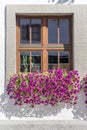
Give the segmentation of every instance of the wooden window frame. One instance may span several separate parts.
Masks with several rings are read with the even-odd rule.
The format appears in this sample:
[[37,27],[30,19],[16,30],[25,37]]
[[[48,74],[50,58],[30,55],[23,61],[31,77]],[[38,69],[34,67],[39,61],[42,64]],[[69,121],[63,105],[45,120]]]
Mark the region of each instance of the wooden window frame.
[[[40,51],[42,53],[41,60],[41,71],[48,70],[48,51],[69,51],[70,59],[69,58],[70,62],[70,70],[74,69],[73,68],[73,55],[72,51],[73,53],[72,49],[73,51],[72,46],[73,48],[72,43],[72,17],[71,15],[69,16],[51,16],[53,17],[49,16],[37,16],[39,17],[33,16],[16,16],[16,72],[19,72],[20,70],[20,52],[23,51],[23,52],[26,51]],[[48,44],[48,25],[47,23],[48,19],[55,19],[53,18],[58,19],[67,19],[65,18],[69,19],[69,44],[59,44],[59,41],[58,44]],[[23,19],[21,18],[28,19],[41,19],[41,43],[39,44],[30,44],[32,43],[28,44],[20,44],[20,19]]]

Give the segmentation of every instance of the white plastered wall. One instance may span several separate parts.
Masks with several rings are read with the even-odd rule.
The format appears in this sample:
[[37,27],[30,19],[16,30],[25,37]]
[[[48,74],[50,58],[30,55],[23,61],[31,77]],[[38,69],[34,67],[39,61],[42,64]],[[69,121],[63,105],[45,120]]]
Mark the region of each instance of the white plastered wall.
[[[5,39],[5,11],[6,5],[15,4],[56,4],[57,1],[52,2],[52,0],[49,0],[49,3],[48,0],[14,0],[16,1],[10,0],[0,0],[0,96],[0,120],[5,119],[7,120],[8,118],[15,119],[26,119],[24,120],[31,119],[29,120],[36,119],[43,119],[41,120],[50,119],[59,119],[64,120],[76,119],[87,119],[86,115],[87,111],[85,108],[86,107],[81,105],[83,101],[81,98],[78,106],[79,107],[75,107],[74,111],[71,110],[74,108],[64,108],[64,106],[60,107],[55,107],[55,109],[51,108],[53,107],[48,108],[50,107],[43,108],[43,106],[34,108],[33,109],[28,107],[29,106],[19,107],[14,107],[13,102],[8,101],[8,96],[6,101],[6,99],[3,93],[4,93],[5,85],[5,42],[6,44]],[[87,0],[74,0],[74,2],[70,4],[87,4]],[[68,4],[68,0],[63,0],[65,1],[64,4]],[[75,112],[77,109],[78,111],[77,115],[75,115]],[[84,109],[84,112],[81,110]],[[82,93],[81,94],[82,96]],[[61,109],[62,108],[64,109]]]

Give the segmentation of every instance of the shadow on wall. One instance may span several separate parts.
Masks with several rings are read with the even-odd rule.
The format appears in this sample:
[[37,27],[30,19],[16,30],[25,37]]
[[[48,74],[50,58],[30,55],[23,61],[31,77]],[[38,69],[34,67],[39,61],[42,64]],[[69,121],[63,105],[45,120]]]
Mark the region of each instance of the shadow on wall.
[[58,106],[53,107],[51,106],[47,106],[39,105],[41,106],[36,106],[33,108],[28,105],[20,106],[14,106],[14,101],[11,99],[9,99],[8,95],[1,95],[1,97],[0,108],[2,113],[5,114],[6,117],[10,119],[12,117],[18,117],[22,118],[23,117],[28,117],[26,118],[31,117],[42,118],[46,116],[46,117],[51,116],[56,116],[56,114],[60,113],[63,108],[65,108],[65,105],[62,104]]
[[74,0],[49,0],[47,1],[52,3],[59,4],[66,4],[64,3],[69,4],[74,3]]
[[74,119],[85,120],[87,120],[87,107],[85,103],[84,104],[85,100],[85,95],[83,91],[83,90],[79,93],[78,102],[73,108],[72,112],[74,116]]
[[[59,105],[54,107],[50,106],[44,106],[43,108],[43,105],[37,106],[36,106],[33,108],[29,107],[29,105],[19,106],[14,106],[14,100],[10,99],[9,99],[8,95],[4,94],[2,94],[0,98],[1,98],[0,105],[0,112],[4,114],[7,117],[5,118],[11,119],[13,117],[17,117],[21,118],[25,117],[27,118],[31,117],[40,118],[48,117],[49,118],[50,116],[54,117],[61,113],[61,112],[65,107],[67,110],[68,111],[71,107],[68,106],[70,105],[59,104],[57,104]],[[85,97],[83,91],[81,91],[78,96],[79,96],[79,100],[77,104],[74,107],[73,105],[72,111],[71,111],[73,115],[73,119],[86,120],[87,120],[87,109],[84,102],[85,101]]]

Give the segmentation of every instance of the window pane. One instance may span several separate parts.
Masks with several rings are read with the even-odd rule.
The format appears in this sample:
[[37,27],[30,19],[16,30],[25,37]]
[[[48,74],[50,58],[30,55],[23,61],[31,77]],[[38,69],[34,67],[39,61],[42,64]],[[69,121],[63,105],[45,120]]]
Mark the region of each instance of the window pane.
[[37,43],[41,43],[41,19],[31,19],[31,23],[32,31],[32,43],[35,43],[33,44]]
[[52,44],[53,42],[54,44],[58,43],[58,20],[54,19],[49,19],[48,22],[48,43]]
[[30,57],[30,53],[28,52],[20,52],[20,72],[30,72],[30,59],[29,61]]
[[69,20],[67,19],[61,19],[60,21],[59,19],[59,23],[60,35],[60,43],[65,44],[69,44]]
[[32,56],[31,59],[31,71],[34,72],[40,72],[41,70],[41,52],[32,52],[31,55]]
[[56,50],[55,52],[51,51],[53,52],[48,52],[48,69],[58,68],[58,52]]
[[20,22],[20,43],[22,44],[26,44],[30,42],[30,20],[28,19],[21,19]]
[[60,59],[59,57],[60,61],[60,68],[65,68],[69,69],[70,68],[69,59],[69,52],[67,51],[63,51],[65,52],[60,52]]

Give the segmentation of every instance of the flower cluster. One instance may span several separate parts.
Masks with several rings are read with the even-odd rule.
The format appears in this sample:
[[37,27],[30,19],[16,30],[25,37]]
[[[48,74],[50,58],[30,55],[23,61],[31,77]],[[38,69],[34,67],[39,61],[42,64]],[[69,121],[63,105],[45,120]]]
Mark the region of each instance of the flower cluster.
[[87,104],[87,75],[85,75],[82,80],[82,87],[84,88],[84,92],[86,97],[85,103]]
[[54,69],[56,70],[52,70],[46,71],[42,73],[36,73],[20,74],[16,74],[11,77],[7,85],[7,93],[10,97],[11,100],[11,98],[15,100],[15,105],[31,104],[29,105],[32,106],[32,107],[36,105],[42,104],[46,105],[49,104],[53,106],[61,102],[72,104],[76,104],[77,99],[77,95],[80,90],[80,79],[79,75],[77,71],[68,71],[65,69]]

